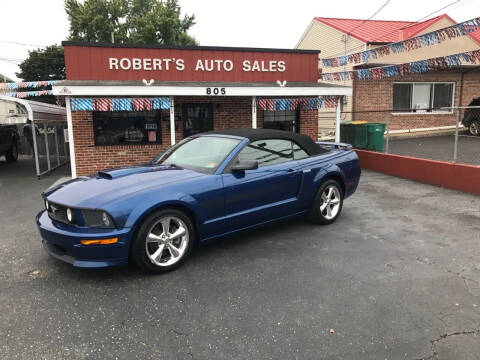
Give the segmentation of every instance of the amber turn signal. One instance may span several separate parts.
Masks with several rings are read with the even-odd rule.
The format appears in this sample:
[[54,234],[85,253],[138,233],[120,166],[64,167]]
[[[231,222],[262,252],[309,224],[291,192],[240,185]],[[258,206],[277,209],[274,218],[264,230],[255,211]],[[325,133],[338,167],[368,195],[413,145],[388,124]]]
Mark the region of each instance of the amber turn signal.
[[118,238],[111,238],[109,239],[88,240],[81,240],[81,244],[84,245],[101,245],[117,243],[118,242]]

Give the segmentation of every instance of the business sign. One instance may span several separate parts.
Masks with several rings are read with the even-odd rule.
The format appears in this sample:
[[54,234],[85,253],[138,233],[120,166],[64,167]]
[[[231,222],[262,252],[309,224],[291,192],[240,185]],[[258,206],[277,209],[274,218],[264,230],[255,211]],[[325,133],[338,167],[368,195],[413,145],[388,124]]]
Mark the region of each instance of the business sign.
[[[125,57],[121,58],[115,57],[108,58],[109,70],[122,70],[126,71],[130,70],[145,71],[170,71],[171,68],[177,71],[185,71],[185,60],[182,58],[131,58]],[[260,61],[256,60],[243,60],[241,64],[242,71],[247,72],[286,72],[286,65],[285,61],[281,60]],[[195,62],[194,71],[206,72],[223,72],[221,71],[229,72],[233,71],[235,66],[233,61],[229,59],[199,59]]]
[[218,82],[276,82],[277,80],[291,82],[309,82],[316,83],[318,75],[318,51],[263,49],[202,47],[173,48],[157,47],[132,47],[108,45],[88,44],[65,42],[64,46],[67,80],[128,80],[183,81]]

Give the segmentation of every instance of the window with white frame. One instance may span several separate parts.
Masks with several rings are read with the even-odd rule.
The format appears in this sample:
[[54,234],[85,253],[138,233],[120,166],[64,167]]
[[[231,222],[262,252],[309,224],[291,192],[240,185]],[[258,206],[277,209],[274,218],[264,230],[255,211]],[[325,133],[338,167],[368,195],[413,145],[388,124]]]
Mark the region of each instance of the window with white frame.
[[393,108],[394,112],[410,112],[425,113],[443,111],[451,112],[451,109],[446,109],[453,105],[454,83],[444,83],[436,82],[434,83],[423,82],[419,83],[393,83]]

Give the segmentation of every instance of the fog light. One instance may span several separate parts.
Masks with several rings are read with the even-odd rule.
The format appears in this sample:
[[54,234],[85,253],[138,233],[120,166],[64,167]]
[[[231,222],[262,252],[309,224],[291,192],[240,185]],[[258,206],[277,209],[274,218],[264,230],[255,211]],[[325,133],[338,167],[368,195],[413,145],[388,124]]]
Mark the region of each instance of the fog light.
[[73,223],[73,213],[71,209],[69,208],[68,207],[66,211],[67,219],[70,223]]
[[118,238],[112,238],[108,239],[104,239],[88,240],[81,240],[81,244],[84,245],[100,245],[113,244],[118,242]]

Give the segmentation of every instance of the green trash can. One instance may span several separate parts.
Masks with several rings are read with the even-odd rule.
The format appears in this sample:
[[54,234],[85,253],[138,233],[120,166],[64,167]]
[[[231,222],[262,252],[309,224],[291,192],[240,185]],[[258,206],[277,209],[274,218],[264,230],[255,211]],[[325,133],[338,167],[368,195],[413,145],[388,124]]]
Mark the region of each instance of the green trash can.
[[367,144],[366,148],[372,150],[379,152],[383,152],[384,139],[384,135],[386,124],[384,123],[366,123],[367,135]]
[[340,123],[340,141],[344,143],[350,144],[354,145],[354,124],[353,126],[350,122]]
[[359,148],[363,148],[363,149],[367,148],[368,141],[367,122],[358,122],[353,124],[354,128],[354,147]]

